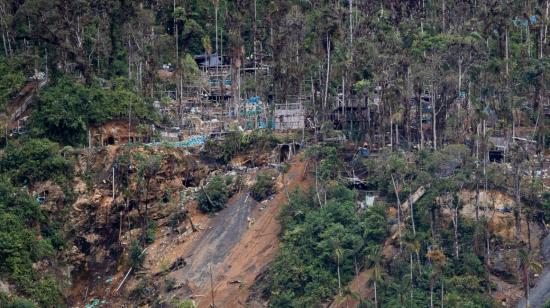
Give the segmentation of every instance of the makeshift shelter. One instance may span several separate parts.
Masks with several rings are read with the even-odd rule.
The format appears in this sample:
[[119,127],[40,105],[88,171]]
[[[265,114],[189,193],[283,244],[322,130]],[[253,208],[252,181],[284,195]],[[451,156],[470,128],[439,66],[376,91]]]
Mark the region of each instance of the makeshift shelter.
[[276,104],[274,112],[274,125],[276,130],[301,129],[305,128],[305,112],[301,103],[288,103],[286,104]]
[[207,55],[209,54],[203,54],[194,56],[194,59],[197,64],[200,68],[213,68],[218,67],[224,65],[228,65],[229,63],[226,58],[214,53],[214,54]]

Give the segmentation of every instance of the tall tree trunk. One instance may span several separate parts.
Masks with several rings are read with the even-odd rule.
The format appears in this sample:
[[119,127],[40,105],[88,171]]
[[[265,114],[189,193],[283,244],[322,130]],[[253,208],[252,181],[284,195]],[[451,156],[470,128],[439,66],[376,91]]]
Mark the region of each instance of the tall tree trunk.
[[421,94],[419,91],[418,96],[418,106],[419,122],[418,126],[420,137],[420,147],[419,145],[420,150],[422,150],[424,146],[424,142],[423,123],[423,106],[422,101]]
[[410,292],[411,308],[413,305],[412,306],[413,299],[414,285],[413,268],[413,255],[411,252],[410,257]]
[[399,194],[393,174],[392,173],[391,177],[394,190],[397,201],[397,205],[398,223],[398,233],[399,241],[400,253],[402,250],[402,237],[401,232],[402,234],[401,225],[402,214],[401,210]]
[[522,208],[521,204],[520,185],[521,178],[519,172],[519,163],[516,162],[516,166],[514,166],[514,180],[515,196],[515,200],[517,211],[515,214],[516,232],[516,239],[519,241],[521,238],[521,220]]
[[410,210],[411,220],[413,235],[415,238],[416,236],[416,231],[414,217],[414,212],[413,205],[414,207],[412,200],[412,194],[409,194],[408,199],[409,206]]
[[436,116],[437,116],[436,110],[436,106],[435,102],[436,100],[436,96],[434,92],[434,88],[432,84],[431,94],[430,92],[431,97],[430,97],[432,105],[432,124],[433,144],[433,149],[437,151],[437,120]]
[[453,209],[453,225],[454,237],[454,241],[455,259],[458,260],[459,258],[459,250],[458,231],[458,222],[459,216],[458,209],[458,205],[457,203]]
[[329,84],[330,66],[331,46],[328,33],[326,35],[327,56],[327,63],[326,76],[325,89],[323,105],[323,119],[325,113],[326,115],[327,109],[328,92]]

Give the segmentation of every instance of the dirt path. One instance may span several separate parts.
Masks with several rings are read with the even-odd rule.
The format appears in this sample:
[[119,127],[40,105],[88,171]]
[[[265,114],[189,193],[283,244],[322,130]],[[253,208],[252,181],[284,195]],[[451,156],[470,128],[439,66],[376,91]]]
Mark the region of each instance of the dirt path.
[[[227,208],[219,212],[217,216],[209,220],[206,229],[182,250],[180,250],[180,255],[185,257],[188,263],[185,267],[171,275],[180,283],[185,283],[196,297],[199,307],[207,307],[211,304],[210,269],[211,265],[213,279],[215,304],[219,307],[249,307],[255,305],[246,303],[249,293],[249,289],[253,284],[256,278],[272,260],[278,250],[278,235],[280,231],[280,226],[276,218],[282,205],[287,202],[287,195],[281,187],[272,200],[258,204],[245,192],[236,195],[230,201]],[[305,163],[296,158],[287,174],[288,187],[291,191],[298,187],[304,189],[311,185],[310,181],[304,179]],[[255,221],[249,226],[249,217]]]

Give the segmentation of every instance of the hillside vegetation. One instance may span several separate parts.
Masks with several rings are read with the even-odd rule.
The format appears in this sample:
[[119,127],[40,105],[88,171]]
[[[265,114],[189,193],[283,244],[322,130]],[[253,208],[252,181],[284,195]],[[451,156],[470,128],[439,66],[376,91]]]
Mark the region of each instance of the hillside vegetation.
[[[416,1],[312,0],[2,0],[0,8],[0,307],[150,306],[171,307],[250,305],[277,307],[450,307],[543,306],[550,288],[536,281],[550,276],[545,255],[550,215],[550,151],[550,49],[548,0],[420,0]],[[235,273],[227,260],[247,260],[256,273]],[[275,234],[262,252],[250,236],[261,236],[262,227]],[[212,243],[218,252],[193,246]],[[215,222],[227,223],[227,229],[211,225]]]

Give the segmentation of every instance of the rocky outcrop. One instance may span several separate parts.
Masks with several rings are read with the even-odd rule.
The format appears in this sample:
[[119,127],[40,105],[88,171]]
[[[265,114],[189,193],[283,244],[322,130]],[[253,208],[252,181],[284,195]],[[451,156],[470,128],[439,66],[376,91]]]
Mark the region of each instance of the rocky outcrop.
[[210,168],[198,161],[196,156],[183,149],[171,148],[132,148],[111,146],[97,151],[85,150],[77,156],[77,171],[79,176],[74,179],[74,191],[77,198],[68,214],[65,232],[70,240],[63,259],[74,267],[73,276],[74,284],[70,304],[75,305],[82,301],[81,291],[88,289],[89,296],[104,298],[106,290],[104,287],[106,279],[112,281],[111,277],[127,266],[129,246],[136,240],[143,241],[145,236],[155,237],[156,231],[182,233],[186,231],[184,220],[186,214],[182,206],[185,202],[181,198],[188,200],[188,196],[192,194],[197,184],[210,173]]

